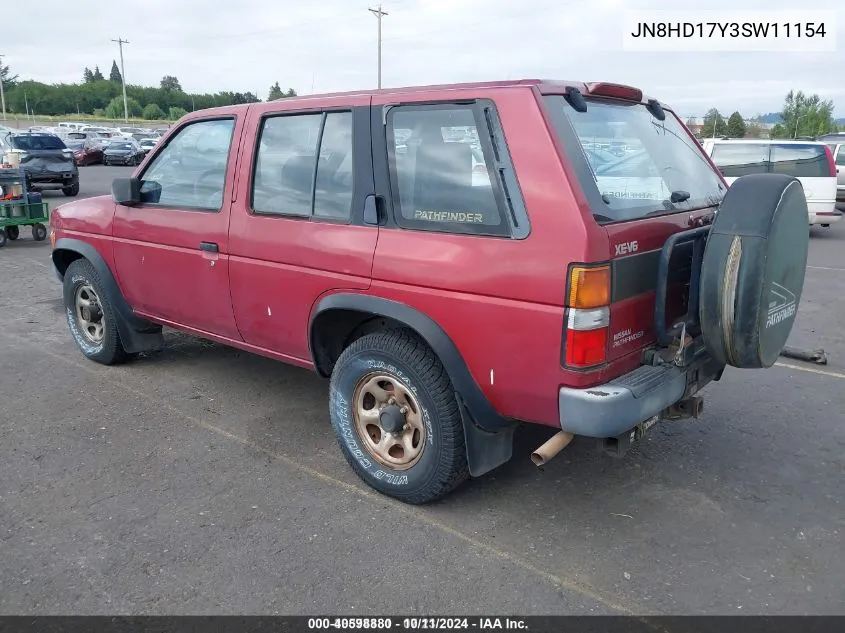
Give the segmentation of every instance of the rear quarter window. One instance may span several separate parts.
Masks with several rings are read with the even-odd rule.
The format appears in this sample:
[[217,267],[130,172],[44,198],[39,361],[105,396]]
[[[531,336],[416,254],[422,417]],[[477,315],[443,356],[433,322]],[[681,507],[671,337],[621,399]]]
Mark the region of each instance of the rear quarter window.
[[796,178],[809,177],[831,177],[830,170],[824,144],[772,144],[771,149],[771,164],[773,173],[785,174]]

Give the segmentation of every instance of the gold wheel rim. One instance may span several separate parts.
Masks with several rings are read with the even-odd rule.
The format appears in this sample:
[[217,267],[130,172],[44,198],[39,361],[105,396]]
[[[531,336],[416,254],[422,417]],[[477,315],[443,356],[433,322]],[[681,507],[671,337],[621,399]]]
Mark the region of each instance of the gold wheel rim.
[[84,336],[93,344],[100,344],[104,338],[105,328],[105,319],[99,298],[91,285],[86,284],[80,286],[75,292],[75,312],[78,325]]
[[376,461],[395,471],[404,471],[414,466],[422,456],[427,438],[427,433],[418,400],[407,386],[396,377],[386,373],[370,373],[359,380],[353,395],[353,412],[356,434],[367,451]]

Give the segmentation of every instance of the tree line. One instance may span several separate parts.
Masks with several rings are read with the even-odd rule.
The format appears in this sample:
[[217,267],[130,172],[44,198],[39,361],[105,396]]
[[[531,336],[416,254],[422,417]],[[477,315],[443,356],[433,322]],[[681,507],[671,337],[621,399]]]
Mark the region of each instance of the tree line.
[[[822,100],[817,94],[807,95],[800,91],[789,90],[785,98],[779,121],[768,132],[769,138],[789,139],[803,136],[813,137],[845,129],[845,125],[839,126],[833,116],[834,108],[833,100]],[[725,136],[733,138],[760,138],[766,132],[760,122],[752,119],[747,123],[738,111],[733,112],[726,120],[716,107],[711,109],[704,115],[700,135],[705,138]],[[695,121],[691,119],[686,122],[688,126],[694,125]]]
[[[117,63],[113,60],[109,76],[105,77],[98,66],[84,68],[81,82],[49,84],[32,80],[22,80],[7,66],[0,65],[0,78],[3,82],[7,112],[37,116],[53,116],[83,114],[112,119],[121,119],[125,116],[122,92],[122,77]],[[126,85],[128,115],[132,118],[143,118],[149,120],[176,120],[189,111],[221,106],[258,102],[260,98],[252,92],[187,93],[183,90],[177,76],[165,75],[157,86]],[[268,91],[267,100],[296,96],[296,92],[292,87],[284,91],[276,81]]]

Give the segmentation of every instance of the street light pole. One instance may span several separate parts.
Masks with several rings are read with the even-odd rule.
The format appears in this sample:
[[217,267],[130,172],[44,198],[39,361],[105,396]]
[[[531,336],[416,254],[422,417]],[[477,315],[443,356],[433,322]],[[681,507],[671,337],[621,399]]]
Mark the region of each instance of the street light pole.
[[379,5],[377,9],[367,9],[377,17],[378,27],[378,88],[381,89],[382,85],[382,17],[388,15],[388,13],[382,10],[382,5]]
[[123,44],[127,44],[130,42],[119,38],[116,40],[111,40],[119,44],[121,65],[121,72],[122,88],[124,107],[125,122],[128,122],[128,107],[126,91],[126,82],[124,65]]

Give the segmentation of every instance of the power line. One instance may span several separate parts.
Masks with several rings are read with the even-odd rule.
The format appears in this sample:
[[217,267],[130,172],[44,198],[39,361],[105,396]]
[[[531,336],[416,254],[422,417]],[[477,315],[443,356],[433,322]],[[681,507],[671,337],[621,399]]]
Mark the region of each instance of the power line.
[[381,89],[382,85],[382,17],[390,14],[382,10],[382,6],[380,3],[377,9],[367,9],[377,17],[378,27],[378,89]]
[[129,40],[122,40],[122,37],[116,40],[112,39],[112,41],[118,43],[120,51],[121,71],[122,89],[123,95],[125,122],[128,122],[128,105],[126,91],[126,82],[123,51],[123,44],[128,44]]

